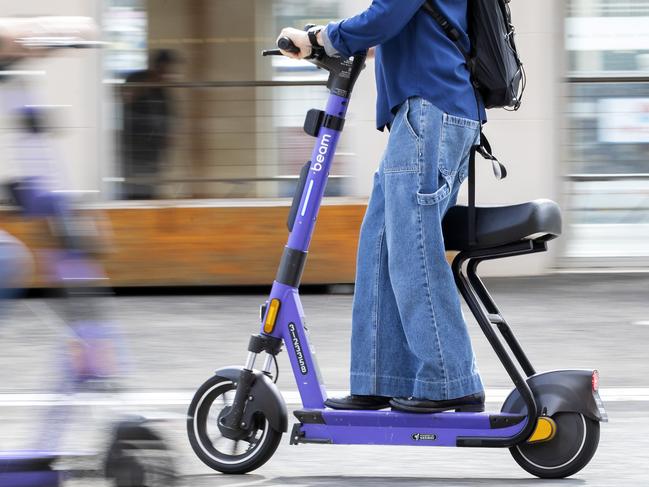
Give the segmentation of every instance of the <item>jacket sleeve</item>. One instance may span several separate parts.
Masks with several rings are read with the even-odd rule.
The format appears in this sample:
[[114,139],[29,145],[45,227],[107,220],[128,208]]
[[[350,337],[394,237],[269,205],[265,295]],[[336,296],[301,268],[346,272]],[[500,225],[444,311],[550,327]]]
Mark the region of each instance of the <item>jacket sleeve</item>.
[[398,34],[412,18],[425,2],[425,0],[373,0],[370,6],[360,14],[340,21],[330,23],[324,32],[324,36],[329,53],[332,49],[345,56],[350,56],[355,53],[383,43]]

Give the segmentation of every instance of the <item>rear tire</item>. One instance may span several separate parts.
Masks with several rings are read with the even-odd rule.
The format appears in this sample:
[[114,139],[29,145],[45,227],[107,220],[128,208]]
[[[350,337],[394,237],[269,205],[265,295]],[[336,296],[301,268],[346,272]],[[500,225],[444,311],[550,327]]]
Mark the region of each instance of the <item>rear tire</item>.
[[589,463],[598,447],[600,430],[599,422],[590,419],[579,413],[557,413],[552,417],[557,425],[556,435],[552,440],[533,444],[525,443],[512,447],[510,451],[514,459],[524,470],[540,478],[563,478],[573,475],[581,470]]
[[243,474],[257,469],[269,460],[276,450],[282,437],[282,433],[272,428],[266,418],[260,414],[256,419],[256,423],[249,433],[248,437],[240,441],[229,440],[220,433],[217,422],[220,415],[231,404],[236,388],[234,382],[226,378],[215,376],[206,381],[195,394],[188,411],[187,428],[189,438],[192,448],[201,461],[211,468],[220,472],[228,474]]

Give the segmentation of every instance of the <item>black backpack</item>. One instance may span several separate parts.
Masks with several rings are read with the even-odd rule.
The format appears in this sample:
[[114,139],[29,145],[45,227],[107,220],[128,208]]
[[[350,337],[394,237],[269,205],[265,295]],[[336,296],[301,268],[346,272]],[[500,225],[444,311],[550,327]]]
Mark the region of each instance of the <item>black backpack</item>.
[[510,0],[468,0],[468,32],[471,43],[471,52],[465,52],[460,43],[460,34],[444,16],[433,5],[429,0],[421,7],[440,25],[447,35],[456,45],[465,57],[474,87],[480,94],[486,108],[508,108],[516,111],[520,106],[525,85],[525,75],[514,40],[515,29],[511,22],[511,13],[509,7]]

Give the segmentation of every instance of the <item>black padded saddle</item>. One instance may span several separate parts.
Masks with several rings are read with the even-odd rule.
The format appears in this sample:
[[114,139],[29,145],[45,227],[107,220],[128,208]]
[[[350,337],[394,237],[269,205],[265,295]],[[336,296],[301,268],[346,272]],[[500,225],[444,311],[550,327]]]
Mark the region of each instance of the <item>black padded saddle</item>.
[[464,206],[455,206],[448,211],[443,221],[443,228],[446,250],[486,249],[516,243],[524,240],[547,241],[556,238],[561,234],[562,226],[561,212],[557,203],[546,199],[540,199],[529,202],[510,206],[476,207],[476,241],[474,245],[470,245],[468,227],[468,208]]

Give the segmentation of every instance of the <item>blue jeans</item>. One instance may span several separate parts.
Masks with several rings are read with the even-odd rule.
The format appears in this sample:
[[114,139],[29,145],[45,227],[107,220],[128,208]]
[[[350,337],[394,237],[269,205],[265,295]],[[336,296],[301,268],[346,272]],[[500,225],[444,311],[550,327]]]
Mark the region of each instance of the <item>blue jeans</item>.
[[351,394],[423,398],[435,400],[453,399],[482,391],[482,386],[451,270],[446,260],[441,222],[447,210],[455,204],[459,187],[467,176],[470,148],[479,138],[479,122],[446,114],[424,99],[415,96],[402,104],[392,124],[387,148],[374,179],[374,186],[360,232],[353,311],[352,334]]

